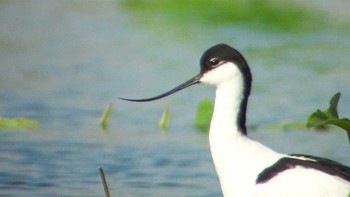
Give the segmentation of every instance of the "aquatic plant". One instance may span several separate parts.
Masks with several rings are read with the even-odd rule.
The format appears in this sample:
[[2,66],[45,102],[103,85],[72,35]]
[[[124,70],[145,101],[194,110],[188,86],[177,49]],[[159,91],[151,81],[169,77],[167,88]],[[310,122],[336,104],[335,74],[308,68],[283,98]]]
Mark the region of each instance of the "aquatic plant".
[[195,124],[196,128],[200,130],[200,131],[207,132],[209,128],[212,115],[213,111],[213,104],[211,100],[207,98],[205,98],[200,101],[200,102],[197,109],[195,119]]
[[102,129],[102,130],[106,130],[107,128],[107,127],[109,120],[111,114],[113,110],[113,105],[111,104],[109,104],[107,108],[106,108],[101,116],[100,121],[100,125]]
[[350,144],[350,120],[347,118],[339,118],[337,108],[338,102],[341,95],[340,91],[339,93],[338,91],[331,99],[329,103],[330,104],[329,108],[325,110],[321,110],[319,109],[312,113],[308,118],[307,123],[307,127],[312,128],[310,127],[319,128],[324,128],[329,125],[333,125],[344,129],[347,133]]
[[39,123],[37,121],[26,118],[21,117],[19,118],[10,118],[0,117],[0,128],[25,128],[34,129],[39,127]]
[[166,107],[163,112],[159,122],[159,127],[164,131],[166,131],[167,130],[170,117],[171,110],[170,107]]

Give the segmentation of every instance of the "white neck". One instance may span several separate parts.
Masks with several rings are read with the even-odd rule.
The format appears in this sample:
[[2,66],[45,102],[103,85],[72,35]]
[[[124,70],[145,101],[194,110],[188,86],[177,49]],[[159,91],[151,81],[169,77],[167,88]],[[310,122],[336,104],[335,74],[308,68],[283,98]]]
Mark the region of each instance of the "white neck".
[[253,191],[254,186],[257,174],[263,170],[268,165],[275,162],[280,157],[277,153],[258,143],[247,138],[239,129],[237,124],[237,120],[243,96],[243,80],[242,76],[238,76],[232,80],[228,80],[218,85],[216,91],[215,106],[210,128],[209,138],[211,151],[214,162],[221,184],[222,189],[225,196],[243,196],[239,194],[246,194]]
[[237,135],[241,135],[241,133],[238,129],[237,120],[241,102],[243,98],[242,80],[231,80],[219,85],[216,90],[215,105],[213,116],[211,121],[210,132],[210,137],[227,137]]

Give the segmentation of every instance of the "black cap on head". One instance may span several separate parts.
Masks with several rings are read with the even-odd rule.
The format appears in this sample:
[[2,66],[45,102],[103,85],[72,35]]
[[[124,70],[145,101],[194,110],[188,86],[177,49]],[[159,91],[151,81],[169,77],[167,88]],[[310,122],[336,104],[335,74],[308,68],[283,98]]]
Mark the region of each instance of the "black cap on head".
[[[248,68],[249,69],[246,61],[239,51],[225,44],[218,44],[214,46],[205,51],[200,60],[201,74],[205,73],[225,63],[226,62],[232,62],[236,64],[239,68],[244,73],[243,71]],[[250,76],[250,71],[249,74]]]

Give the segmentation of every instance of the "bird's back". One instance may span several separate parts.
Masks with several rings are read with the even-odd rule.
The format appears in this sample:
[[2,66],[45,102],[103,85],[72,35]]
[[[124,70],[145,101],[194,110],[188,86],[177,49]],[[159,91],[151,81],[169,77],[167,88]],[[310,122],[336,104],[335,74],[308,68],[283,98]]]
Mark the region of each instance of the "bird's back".
[[267,168],[262,172],[259,175],[256,182],[256,196],[297,196],[318,197],[322,196],[333,197],[347,197],[350,192],[350,168],[334,161],[328,159],[306,155],[293,154],[283,158],[282,158],[273,165]]

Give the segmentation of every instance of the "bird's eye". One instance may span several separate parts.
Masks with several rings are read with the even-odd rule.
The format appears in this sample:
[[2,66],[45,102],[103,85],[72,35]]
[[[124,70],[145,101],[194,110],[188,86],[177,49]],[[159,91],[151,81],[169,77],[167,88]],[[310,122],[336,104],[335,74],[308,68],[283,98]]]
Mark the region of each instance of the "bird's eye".
[[213,58],[209,60],[209,61],[212,66],[216,66],[219,62],[220,61],[216,58]]

